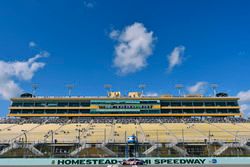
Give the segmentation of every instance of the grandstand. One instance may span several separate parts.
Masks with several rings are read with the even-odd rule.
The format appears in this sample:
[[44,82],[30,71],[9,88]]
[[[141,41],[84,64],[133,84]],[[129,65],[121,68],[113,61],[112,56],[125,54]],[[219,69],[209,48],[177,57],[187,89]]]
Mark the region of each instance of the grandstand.
[[[211,156],[250,156],[250,120],[244,119],[240,113],[237,98],[228,96],[206,97],[194,95],[177,97],[171,96],[149,97],[144,97],[140,94],[135,92],[130,93],[128,97],[121,97],[119,92],[110,92],[108,97],[37,97],[27,94],[17,98],[13,98],[11,103],[9,117],[0,120],[0,157],[133,157],[156,157]],[[133,135],[137,136],[138,142],[135,143],[127,143],[127,137]]]
[[[9,119],[1,121],[0,138],[2,149],[0,153],[1,157],[10,156],[9,152],[19,149],[27,149],[26,156],[51,156],[52,153],[59,157],[70,156],[85,156],[86,151],[91,150],[93,154],[88,156],[120,156],[125,156],[126,152],[126,147],[133,149],[137,146],[138,155],[143,156],[154,156],[158,150],[160,156],[197,156],[197,147],[199,154],[208,156],[208,150],[210,155],[218,156],[229,155],[233,156],[234,152],[228,150],[234,148],[239,151],[238,155],[247,155],[250,150],[249,144],[250,132],[250,121],[238,119],[223,119],[214,121],[213,119],[203,119],[205,120],[173,118],[169,119],[149,118],[140,119],[130,118],[113,118],[112,121],[101,118],[102,119],[87,119],[83,118],[79,119],[60,120],[56,118],[51,118],[39,123],[32,119],[24,120],[14,119],[16,121]],[[127,137],[135,134],[138,138],[138,142],[136,145],[126,144]],[[171,150],[164,154],[164,150]]]

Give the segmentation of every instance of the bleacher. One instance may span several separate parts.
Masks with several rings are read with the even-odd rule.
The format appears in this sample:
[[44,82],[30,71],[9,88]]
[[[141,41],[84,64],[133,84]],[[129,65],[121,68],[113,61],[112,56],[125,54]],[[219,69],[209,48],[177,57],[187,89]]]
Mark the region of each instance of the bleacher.
[[249,120],[239,119],[208,119],[204,120],[194,119],[181,119],[163,118],[165,119],[154,118],[134,119],[130,118],[116,119],[118,118],[110,119],[90,119],[92,118],[84,119],[59,119],[56,118],[52,119],[39,119],[41,121],[29,119],[30,120],[21,119],[9,120],[5,119],[0,121],[0,143],[19,142],[25,142],[25,135],[26,135],[28,143],[49,143],[53,142],[62,143],[125,143],[128,136],[135,135],[138,137],[139,142],[145,142],[154,143],[159,142],[163,143],[182,142],[188,142],[193,143],[198,142],[231,142],[250,139],[250,124]]

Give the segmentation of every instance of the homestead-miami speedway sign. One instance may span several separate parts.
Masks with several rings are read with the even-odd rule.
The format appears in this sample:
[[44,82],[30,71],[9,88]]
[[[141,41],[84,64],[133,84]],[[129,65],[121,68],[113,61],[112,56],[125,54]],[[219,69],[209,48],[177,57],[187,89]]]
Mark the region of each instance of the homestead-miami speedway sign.
[[[126,158],[0,158],[0,166],[54,166],[61,165],[65,166],[84,165],[101,165],[118,164],[124,160],[126,160]],[[137,158],[144,161],[146,165],[201,165],[205,164],[204,165],[208,164],[210,165],[217,164],[215,165],[238,164],[243,164],[241,165],[249,164],[250,166],[250,157],[190,157],[166,158],[162,158],[157,157],[153,158]]]
[[[53,161],[52,160],[52,164],[63,165],[95,165],[112,164],[117,164],[126,159],[120,159],[114,158],[116,159],[110,158],[112,159],[60,159]],[[145,164],[149,165],[150,164],[154,165],[173,164],[205,164],[206,159],[202,158],[173,158],[175,159],[167,158],[169,159],[163,158],[154,158],[156,159],[150,158],[142,158],[139,160],[144,160]]]

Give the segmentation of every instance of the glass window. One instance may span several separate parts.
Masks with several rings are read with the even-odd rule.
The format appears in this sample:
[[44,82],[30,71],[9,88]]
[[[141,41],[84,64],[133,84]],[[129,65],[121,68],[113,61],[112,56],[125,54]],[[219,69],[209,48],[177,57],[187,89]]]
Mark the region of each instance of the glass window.
[[165,109],[161,110],[161,113],[171,113],[171,110],[169,109]]
[[46,106],[46,102],[36,102],[35,105],[37,107],[42,107]]
[[203,106],[205,104],[202,102],[193,102],[193,105],[196,106]]
[[215,106],[215,102],[205,102],[205,106]]
[[45,113],[50,114],[55,114],[56,112],[56,110],[52,109],[48,110],[45,110]]
[[171,102],[171,106],[181,106],[181,102]]
[[65,109],[58,109],[57,112],[59,114],[66,114],[68,111]]
[[183,109],[183,112],[186,113],[194,113],[194,110],[192,109]]
[[173,108],[172,113],[183,113],[181,109],[174,109]]
[[218,111],[217,109],[218,113],[227,113],[227,109],[218,109]]
[[69,105],[71,107],[79,107],[79,103],[77,102],[70,102]]
[[82,110],[81,108],[80,113],[90,113],[90,110]]
[[44,112],[44,110],[39,110],[41,109],[38,110],[37,108],[35,111],[34,109],[34,114],[43,114]]
[[61,107],[63,107],[68,106],[68,102],[58,102],[58,106]]
[[239,113],[241,112],[237,109],[228,109],[228,112],[231,113]]
[[23,106],[25,107],[29,107],[34,106],[34,103],[24,103]]
[[160,110],[148,110],[142,113],[147,113],[145,112],[150,113],[160,113]]
[[75,113],[73,114],[78,113],[79,113],[79,110],[70,110],[72,109],[68,110],[68,113]]
[[23,115],[24,114],[29,113],[33,113],[33,110],[22,110]]
[[139,114],[154,113],[163,113],[159,111],[161,110],[141,110],[141,112]]
[[192,106],[192,102],[182,102],[182,106]]
[[238,103],[234,101],[230,102],[227,102],[227,105],[230,106],[238,106]]
[[206,112],[209,113],[216,113],[216,109],[206,109]]
[[10,113],[12,114],[21,113],[21,110],[19,109],[12,109]]
[[197,113],[204,113],[206,111],[203,109],[195,109],[194,112]]
[[13,102],[12,105],[14,107],[21,107],[23,104],[24,103],[18,102]]
[[48,102],[47,105],[49,107],[56,107],[57,106],[57,102]]
[[166,101],[161,101],[161,106],[170,106],[170,102]]
[[90,102],[82,102],[81,101],[80,106],[85,107],[86,107],[90,106]]
[[224,102],[216,102],[216,106],[226,106],[226,103]]

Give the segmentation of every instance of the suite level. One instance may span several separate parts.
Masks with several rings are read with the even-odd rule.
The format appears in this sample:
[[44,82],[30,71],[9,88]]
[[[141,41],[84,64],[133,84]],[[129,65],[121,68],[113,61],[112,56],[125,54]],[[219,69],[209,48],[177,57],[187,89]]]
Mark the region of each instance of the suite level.
[[154,116],[158,117],[161,116],[167,117],[176,116],[185,116],[189,117],[196,116],[220,116],[224,117],[231,116],[241,116],[238,103],[238,98],[232,97],[169,97],[171,96],[163,97],[113,97],[107,96],[109,97],[27,97],[11,98],[12,103],[9,109],[9,116],[24,117],[36,117],[34,116],[43,117],[79,117],[112,116],[131,116],[135,117]]

